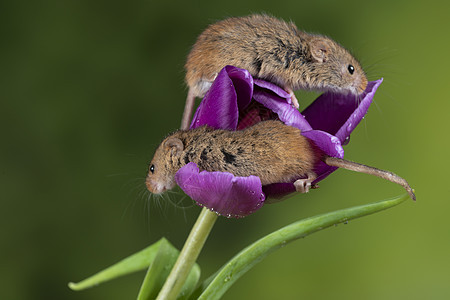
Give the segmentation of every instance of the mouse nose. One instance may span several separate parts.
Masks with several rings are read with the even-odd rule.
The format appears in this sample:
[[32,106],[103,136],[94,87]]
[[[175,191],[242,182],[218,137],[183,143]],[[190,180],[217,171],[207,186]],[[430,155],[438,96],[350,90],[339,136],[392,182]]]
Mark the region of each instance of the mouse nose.
[[145,183],[147,188],[150,192],[153,192],[153,188],[151,183],[149,179],[147,178]]
[[145,183],[147,188],[150,192],[154,194],[158,194],[161,193],[160,188],[155,182],[151,180],[148,176]]
[[169,189],[171,188],[162,183],[156,180],[149,177],[147,177],[146,182],[146,186],[149,191],[154,194],[160,194],[164,192]]
[[366,89],[368,84],[368,81],[365,75],[363,73],[362,75],[358,75],[358,77],[354,79],[354,80],[351,85],[351,89],[353,93],[359,95],[363,93]]

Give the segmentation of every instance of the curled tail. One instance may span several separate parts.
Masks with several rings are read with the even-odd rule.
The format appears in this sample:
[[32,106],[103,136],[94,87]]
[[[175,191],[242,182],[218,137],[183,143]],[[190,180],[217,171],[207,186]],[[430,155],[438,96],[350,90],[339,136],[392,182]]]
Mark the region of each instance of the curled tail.
[[365,165],[353,162],[338,158],[328,156],[324,156],[322,159],[323,162],[330,166],[333,166],[357,172],[364,173],[382,178],[389,181],[400,185],[405,188],[405,189],[413,200],[417,200],[413,190],[405,179],[391,172],[372,167]]

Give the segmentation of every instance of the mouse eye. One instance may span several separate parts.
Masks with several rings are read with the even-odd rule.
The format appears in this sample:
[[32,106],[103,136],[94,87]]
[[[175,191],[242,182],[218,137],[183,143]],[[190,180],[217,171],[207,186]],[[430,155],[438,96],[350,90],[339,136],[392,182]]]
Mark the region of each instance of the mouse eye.
[[155,168],[153,164],[152,164],[149,169],[149,171],[153,174],[154,174]]
[[349,64],[351,65],[348,65],[348,70],[350,74],[353,74],[355,69],[353,65]]

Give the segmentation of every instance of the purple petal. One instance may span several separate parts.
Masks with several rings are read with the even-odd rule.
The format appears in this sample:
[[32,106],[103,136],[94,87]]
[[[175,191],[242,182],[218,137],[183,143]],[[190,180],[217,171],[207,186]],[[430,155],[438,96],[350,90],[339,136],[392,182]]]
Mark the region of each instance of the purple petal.
[[225,69],[229,77],[232,81],[237,95],[237,100],[239,111],[245,109],[249,104],[252,98],[253,92],[253,78],[247,70],[228,65]]
[[192,162],[182,167],[176,174],[175,179],[177,183],[183,191],[200,205],[205,206],[211,210],[228,217],[243,217],[252,213],[260,208],[263,204],[265,200],[265,196],[262,191],[261,182],[258,176],[240,177],[236,177],[230,173],[224,172],[209,172],[203,171],[199,173],[199,169],[196,164]]
[[291,183],[274,183],[276,184],[271,184],[263,186],[263,191],[264,193],[267,197],[265,202],[266,204],[270,204],[282,201],[287,196],[295,192],[296,192],[295,186]]
[[340,139],[341,143],[343,143],[349,138],[350,134],[364,117],[372,101],[375,92],[383,80],[382,78],[378,80],[369,82],[365,92],[360,96],[355,96],[351,94],[345,95],[329,93],[324,93],[302,112],[312,128],[324,131],[336,136]]
[[[312,130],[303,132],[302,135],[310,139],[327,155],[334,157],[343,158],[344,152],[340,141],[338,138],[323,131],[317,130]],[[296,191],[293,183],[277,183],[272,185],[263,186],[263,191],[267,197],[266,203],[272,203],[282,201],[284,197]],[[316,180],[312,183],[317,183],[325,178],[338,168],[329,166],[322,162],[320,162],[315,166],[314,171],[317,176]]]
[[237,126],[239,115],[239,111],[247,107],[251,100],[253,92],[253,79],[248,71],[231,66],[226,66],[220,71],[209,90],[200,104],[195,114],[190,127],[192,129],[205,125],[217,129],[222,129],[235,130]]
[[363,99],[358,106],[341,127],[337,132],[335,136],[339,138],[343,143],[349,139],[351,133],[362,120],[366,114],[372,102],[372,100],[377,89],[383,81],[383,77],[377,81],[373,81],[369,83],[363,95]]
[[289,105],[290,103],[291,105],[291,95],[283,89],[280,87],[270,82],[259,79],[254,79],[254,84],[259,87],[261,88],[270,90],[280,97],[283,98],[285,98]]
[[220,71],[209,90],[206,94],[199,106],[195,114],[190,127],[192,129],[207,125],[210,127],[217,129],[224,129],[233,130],[237,127],[238,117],[237,95],[232,81],[224,68]]
[[[340,141],[337,137],[323,131],[317,130],[312,130],[310,131],[302,132],[302,135],[308,138],[314,142],[318,148],[320,148],[326,155],[339,158],[344,158],[344,151],[342,145]],[[325,178],[338,168],[329,166],[322,162],[320,162],[315,166],[314,171],[317,176],[316,180],[312,183],[317,183]]]
[[337,137],[330,134],[326,132],[318,130],[313,130],[309,131],[305,131],[301,133],[301,134],[314,142],[326,155],[339,158],[343,158],[344,154],[344,151],[342,147],[341,142]]
[[298,110],[293,107],[288,103],[286,98],[278,96],[273,90],[263,89],[259,87],[255,87],[253,94],[253,99],[271,110],[276,113],[281,121],[287,125],[292,126],[298,128],[303,131],[312,129],[310,125]]

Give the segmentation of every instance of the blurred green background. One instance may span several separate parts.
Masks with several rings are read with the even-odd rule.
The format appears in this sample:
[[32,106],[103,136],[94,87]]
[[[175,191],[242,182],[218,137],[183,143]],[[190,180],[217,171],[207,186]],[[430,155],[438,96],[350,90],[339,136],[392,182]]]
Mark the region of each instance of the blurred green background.
[[[165,236],[180,249],[200,209],[179,192],[162,198],[150,197],[143,184],[148,162],[162,137],[179,126],[186,93],[183,65],[186,56],[197,35],[209,24],[222,18],[265,12],[294,22],[302,29],[331,36],[356,54],[371,79],[385,77],[367,116],[354,133],[346,150],[346,158],[393,171],[407,179],[417,192],[417,203],[410,201],[387,211],[335,227],[295,242],[272,254],[248,273],[224,295],[227,299],[450,299],[450,285],[449,166],[449,96],[449,2],[425,1],[224,1],[214,4],[209,1],[174,2],[138,1],[42,1],[33,2],[2,1],[0,5],[0,134],[0,200],[1,206],[0,299],[134,299],[145,272],[122,278],[82,292],[69,291],[67,282],[80,280]],[[278,204],[268,205],[253,215],[241,220],[219,218],[199,258],[204,279],[241,249],[258,238],[299,219],[330,211],[389,198],[404,193],[400,187],[376,178],[339,169],[321,184],[321,188],[306,195],[298,195]],[[303,108],[314,95],[297,93]]]

